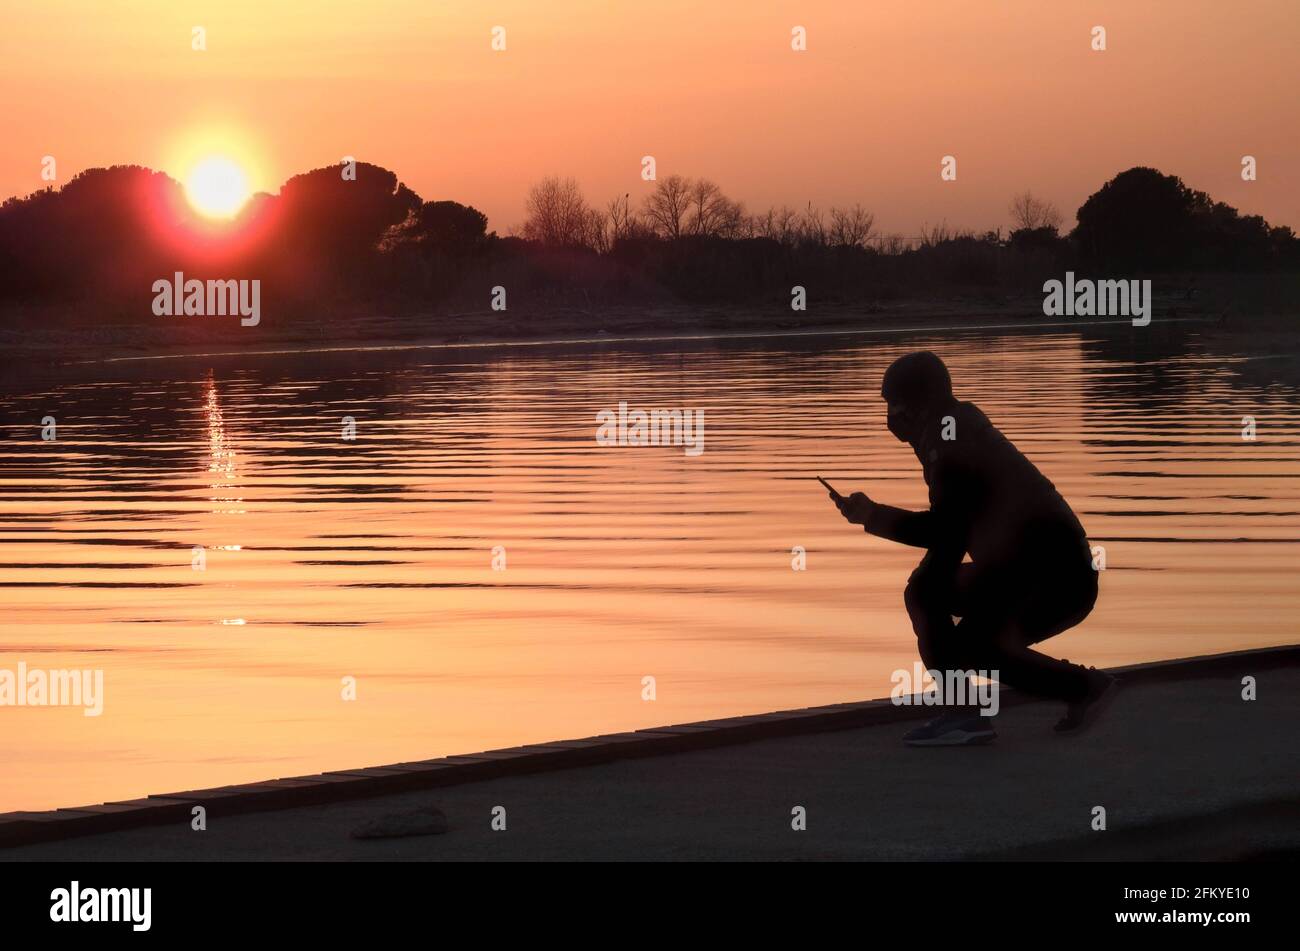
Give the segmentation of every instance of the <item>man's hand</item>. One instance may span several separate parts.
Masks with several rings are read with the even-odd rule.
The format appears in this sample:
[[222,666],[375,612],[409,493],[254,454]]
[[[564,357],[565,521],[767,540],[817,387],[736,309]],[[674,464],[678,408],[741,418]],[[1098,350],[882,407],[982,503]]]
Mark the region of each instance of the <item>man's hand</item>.
[[865,526],[875,504],[868,496],[861,492],[855,492],[847,497],[832,495],[831,497],[846,520],[851,523]]

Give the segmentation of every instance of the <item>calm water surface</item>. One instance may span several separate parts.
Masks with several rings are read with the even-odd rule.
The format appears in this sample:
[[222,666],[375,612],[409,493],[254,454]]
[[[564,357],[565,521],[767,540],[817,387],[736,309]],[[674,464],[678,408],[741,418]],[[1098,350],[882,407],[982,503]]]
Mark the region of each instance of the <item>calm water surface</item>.
[[[1062,490],[1107,558],[1099,607],[1083,626],[1050,642],[1059,655],[1100,666],[1297,641],[1300,417],[1295,390],[1257,371],[1267,360],[1205,355],[1193,337],[1163,354],[1134,354],[1130,340],[1056,332],[1025,336],[945,336],[600,347],[187,360],[93,367],[60,384],[0,386],[0,667],[102,668],[105,712],[95,719],[69,708],[0,708],[0,810],[47,808],[889,694],[891,672],[916,660],[900,592],[920,553],[871,538],[842,522],[812,476],[897,504],[922,508],[926,494],[914,456],[886,432],[877,392],[883,367],[907,349],[934,348],[950,362],[959,396],[976,401]],[[595,444],[596,413],[623,400],[634,407],[704,409],[706,451],[693,458],[677,447],[605,448]],[[58,441],[40,441],[40,419],[56,417]],[[1242,416],[1255,416],[1260,438],[1242,441]],[[791,570],[793,547],[807,549],[807,571]],[[341,700],[344,677],[356,678],[356,700]],[[657,699],[642,700],[643,677],[655,677]],[[356,419],[356,440],[342,439],[343,416]],[[192,570],[194,546],[202,546],[207,570]],[[493,570],[493,547],[504,548],[505,571]]]

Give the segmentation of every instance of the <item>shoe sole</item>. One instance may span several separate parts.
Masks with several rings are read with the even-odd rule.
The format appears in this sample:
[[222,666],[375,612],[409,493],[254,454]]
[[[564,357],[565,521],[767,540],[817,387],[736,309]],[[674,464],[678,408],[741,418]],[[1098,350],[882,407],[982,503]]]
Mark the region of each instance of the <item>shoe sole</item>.
[[984,745],[993,741],[997,736],[996,732],[991,731],[978,733],[959,730],[954,730],[933,738],[923,739],[903,739],[904,745],[919,747]]
[[1076,736],[1085,732],[1113,703],[1119,691],[1120,681],[1113,677],[1103,692],[1085,711],[1081,723],[1075,728],[1068,730],[1057,730],[1058,735],[1065,736]]

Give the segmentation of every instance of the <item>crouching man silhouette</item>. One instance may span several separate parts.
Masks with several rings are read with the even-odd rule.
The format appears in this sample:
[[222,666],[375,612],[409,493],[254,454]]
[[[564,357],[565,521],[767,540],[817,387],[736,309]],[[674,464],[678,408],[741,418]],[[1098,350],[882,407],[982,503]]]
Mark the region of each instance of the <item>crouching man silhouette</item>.
[[[948,371],[939,357],[929,351],[912,353],[895,361],[884,375],[881,393],[888,406],[888,429],[917,453],[929,491],[930,510],[914,513],[876,502],[861,492],[831,496],[846,519],[878,537],[928,550],[905,587],[904,602],[917,636],[920,656],[939,684],[961,683],[961,671],[976,671],[1028,693],[1066,702],[1066,714],[1054,727],[1058,733],[1076,733],[1091,723],[1115,693],[1116,680],[1107,674],[1049,657],[1030,647],[1078,624],[1092,611],[1098,592],[1098,579],[1082,524],[1053,485],[973,404],[955,400]],[[968,701],[975,691],[965,688],[941,698],[946,712],[903,737],[908,746],[959,745],[989,742],[996,736],[991,721]]]

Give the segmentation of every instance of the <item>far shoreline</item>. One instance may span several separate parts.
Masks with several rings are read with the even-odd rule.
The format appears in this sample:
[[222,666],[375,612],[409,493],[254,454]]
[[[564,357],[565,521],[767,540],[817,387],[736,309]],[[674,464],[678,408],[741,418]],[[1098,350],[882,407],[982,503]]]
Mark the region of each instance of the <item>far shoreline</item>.
[[[1078,329],[1083,323],[1090,327],[1129,325],[1129,318],[1115,319],[961,325],[930,325],[921,323],[889,327],[815,328],[796,330],[724,331],[687,334],[637,335],[609,335],[578,337],[546,337],[531,339],[432,340],[412,343],[350,344],[326,347],[305,347],[286,349],[209,351],[205,352],[177,351],[163,354],[116,356],[89,360],[67,361],[65,365],[79,366],[197,358],[304,355],[309,354],[367,352],[390,352],[424,350],[478,349],[643,343],[699,342],[777,338],[828,337],[940,332],[967,333],[985,331],[1057,329]],[[1181,324],[1214,323],[1208,317],[1171,318],[1164,322]]]
[[[163,327],[149,323],[59,329],[35,316],[26,332],[9,330],[0,337],[5,345],[0,367],[30,371],[169,360],[431,350],[596,346],[650,343],[705,343],[714,341],[893,335],[915,333],[1003,333],[1102,329],[1109,334],[1132,325],[1128,317],[1047,318],[1029,301],[995,303],[969,300],[909,301],[891,306],[834,303],[817,308],[814,316],[732,305],[645,304],[589,309],[554,307],[539,312],[500,314],[488,311],[392,316],[357,316],[298,319],[278,329],[268,321],[255,331],[202,323],[207,318],[182,318]],[[1223,319],[1196,308],[1163,308],[1152,325],[1202,325],[1222,328]],[[1267,331],[1272,321],[1260,321],[1259,331]],[[243,341],[259,340],[245,349]]]

